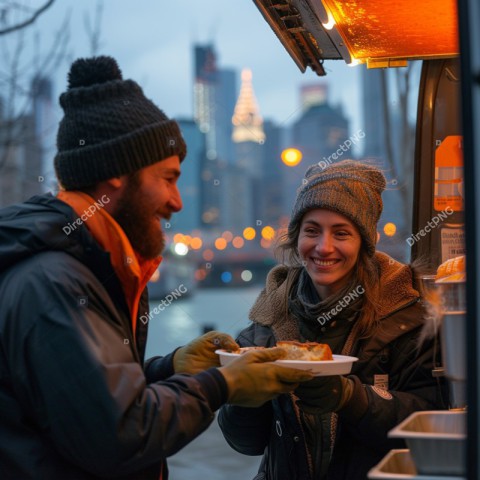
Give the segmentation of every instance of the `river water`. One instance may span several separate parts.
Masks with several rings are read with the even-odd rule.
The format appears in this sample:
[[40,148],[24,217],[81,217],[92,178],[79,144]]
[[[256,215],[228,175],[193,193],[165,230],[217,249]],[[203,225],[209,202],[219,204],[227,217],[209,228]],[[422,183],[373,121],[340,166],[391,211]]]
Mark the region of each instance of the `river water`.
[[[203,333],[205,327],[211,328],[228,333],[234,337],[248,325],[248,311],[262,288],[251,287],[239,289],[199,289],[190,297],[174,299],[168,307],[169,301],[165,300],[163,304],[158,300],[150,302],[151,317],[149,323],[149,334],[146,357],[167,354],[180,345],[184,344]],[[168,459],[171,480],[248,480],[253,478],[257,472],[261,457],[250,457],[239,454],[228,446],[215,420],[209,428],[181,451]]]

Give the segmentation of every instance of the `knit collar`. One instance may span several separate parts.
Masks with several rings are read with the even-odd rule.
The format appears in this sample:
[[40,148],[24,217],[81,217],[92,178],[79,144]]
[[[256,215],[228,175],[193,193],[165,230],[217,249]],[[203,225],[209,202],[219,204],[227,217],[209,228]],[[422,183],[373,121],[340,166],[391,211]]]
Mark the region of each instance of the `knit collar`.
[[310,277],[305,268],[300,271],[298,279],[289,292],[289,309],[297,319],[301,319],[303,323],[308,324],[314,331],[321,327],[325,327],[331,324],[334,320],[354,318],[361,305],[362,295],[364,291],[355,279],[351,279],[340,291],[323,299],[321,299]]
[[[289,311],[288,301],[291,290],[297,283],[303,267],[291,267],[280,265],[271,270],[267,277],[266,286],[260,294],[249,313],[250,320],[273,329],[278,340],[298,338],[298,329],[296,319]],[[381,252],[375,252],[375,258],[380,266],[381,290],[382,303],[379,307],[379,313],[381,320],[419,298],[419,293],[412,287],[412,271],[410,267],[399,262]]]
[[[94,199],[85,193],[77,191],[62,191],[58,193],[57,198],[67,204],[72,208],[88,229],[93,237],[104,250],[110,254],[111,264],[121,283],[130,312],[133,332],[135,336],[139,302],[141,295],[154,271],[156,270],[162,259],[161,257],[151,260],[146,260],[136,253],[126,235],[119,225],[107,211],[101,207],[100,202],[95,203]],[[95,209],[92,214],[92,208],[95,204]]]

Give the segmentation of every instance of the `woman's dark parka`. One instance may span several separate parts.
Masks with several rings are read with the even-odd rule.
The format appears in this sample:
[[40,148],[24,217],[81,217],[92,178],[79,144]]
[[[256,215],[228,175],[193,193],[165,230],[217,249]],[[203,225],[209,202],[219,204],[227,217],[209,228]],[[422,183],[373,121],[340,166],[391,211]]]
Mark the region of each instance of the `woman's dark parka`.
[[[431,374],[434,367],[434,341],[429,341],[419,346],[418,337],[423,325],[425,312],[417,296],[411,294],[411,269],[380,253],[376,253],[381,269],[383,309],[382,319],[374,335],[367,339],[349,338],[352,343],[348,353],[358,357],[358,361],[354,363],[350,378],[354,381],[354,392],[351,399],[332,421],[332,414],[323,415],[317,422],[323,453],[317,463],[326,462],[328,469],[325,474],[312,477],[313,465],[319,470],[307,445],[298,407],[292,395],[282,395],[255,410],[228,405],[221,408],[219,422],[227,442],[237,451],[247,455],[264,455],[257,478],[271,480],[356,480],[365,479],[368,472],[390,449],[405,446],[387,438],[387,432],[414,411],[445,408],[443,388]],[[293,268],[278,266],[269,273],[266,287],[260,295],[250,314],[253,323],[239,335],[237,342],[242,346],[273,346],[279,340],[298,339],[297,321],[287,310],[285,286],[287,277],[294,274]],[[344,353],[343,349],[332,353]]]

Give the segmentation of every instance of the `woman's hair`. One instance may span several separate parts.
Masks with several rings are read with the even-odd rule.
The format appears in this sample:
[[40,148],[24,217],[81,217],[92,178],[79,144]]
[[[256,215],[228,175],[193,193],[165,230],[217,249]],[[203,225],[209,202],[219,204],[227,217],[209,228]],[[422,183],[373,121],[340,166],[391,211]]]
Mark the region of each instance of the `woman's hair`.
[[[362,306],[360,310],[360,316],[358,317],[360,338],[366,338],[372,335],[379,321],[380,290],[379,286],[380,278],[380,268],[375,256],[369,256],[363,238],[354,274],[354,280],[357,284],[362,285],[364,292],[362,296]],[[297,246],[302,220],[295,225],[295,226],[290,232],[286,232],[278,238],[275,253],[276,259],[283,264],[296,267],[301,267],[303,263],[300,257]]]

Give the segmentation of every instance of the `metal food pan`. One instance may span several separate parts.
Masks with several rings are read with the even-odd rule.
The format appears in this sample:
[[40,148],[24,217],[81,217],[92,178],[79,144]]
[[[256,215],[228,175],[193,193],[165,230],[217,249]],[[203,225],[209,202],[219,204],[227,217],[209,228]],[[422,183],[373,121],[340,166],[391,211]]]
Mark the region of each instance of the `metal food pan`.
[[406,442],[417,470],[422,475],[465,475],[466,471],[465,459],[466,455],[466,412],[448,411],[425,411],[413,413],[389,433],[390,438],[403,438]]
[[462,477],[453,476],[423,475],[419,475],[416,468],[410,453],[409,449],[393,449],[381,460],[382,461],[368,472],[368,478],[378,480],[404,479],[417,480],[463,480]]

